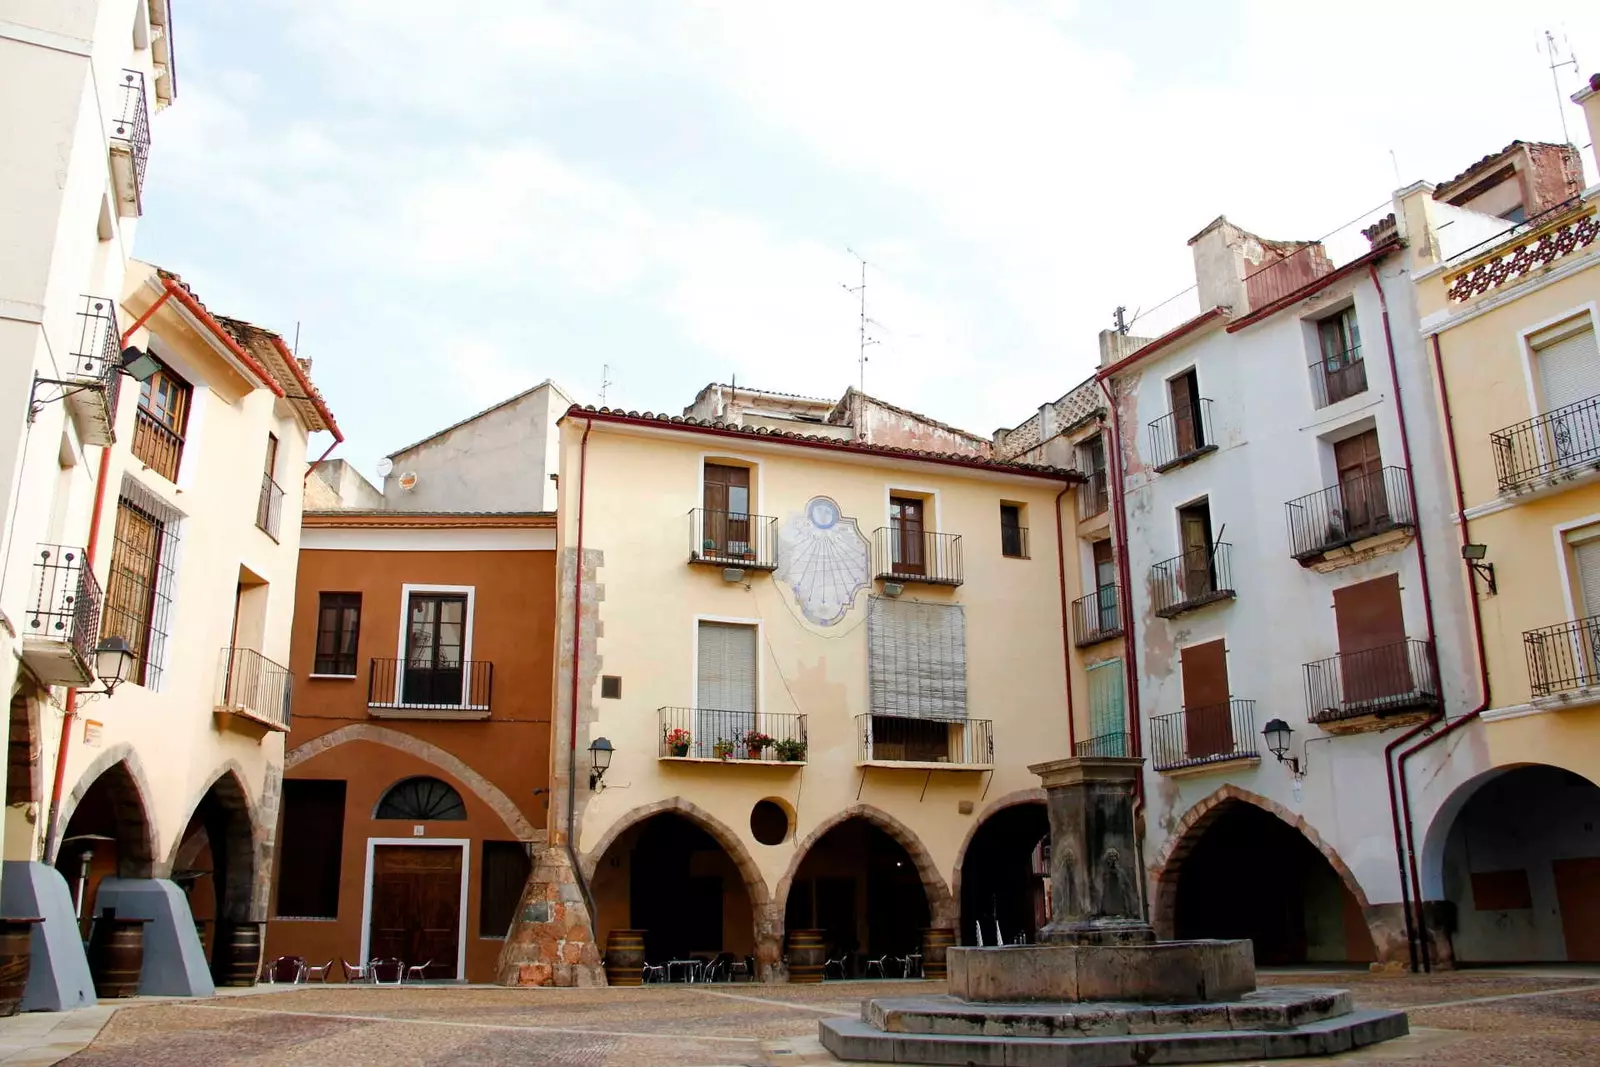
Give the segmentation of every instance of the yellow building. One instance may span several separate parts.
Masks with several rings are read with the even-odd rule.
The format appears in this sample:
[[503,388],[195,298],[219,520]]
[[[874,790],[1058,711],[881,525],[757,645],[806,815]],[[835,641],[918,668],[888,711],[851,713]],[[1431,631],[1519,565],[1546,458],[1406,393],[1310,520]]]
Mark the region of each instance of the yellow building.
[[[781,980],[788,932],[820,931],[830,975],[899,974],[952,936],[967,944],[1034,936],[1043,918],[1043,799],[1028,764],[1071,755],[1073,740],[1088,738],[1087,690],[1064,616],[1087,589],[1077,561],[1059,562],[1076,543],[1075,471],[992,459],[986,442],[898,410],[895,423],[858,421],[823,403],[765,393],[747,412],[719,399],[712,416],[679,418],[574,407],[561,422],[556,700],[549,849],[541,854],[501,965],[501,981],[558,985],[597,981],[600,949],[620,931],[642,931],[647,963],[720,958],[723,970]],[[956,433],[966,454],[891,447],[892,432]]]
[[[1402,199],[1415,260],[1418,309],[1453,459],[1462,556],[1472,571],[1475,615],[1481,626],[1484,685],[1480,720],[1468,714],[1441,734],[1433,748],[1456,764],[1450,795],[1423,799],[1415,813],[1424,897],[1452,901],[1456,914],[1454,956],[1461,961],[1600,958],[1600,851],[1587,828],[1600,814],[1600,582],[1600,354],[1595,346],[1600,304],[1600,185],[1585,189],[1575,148],[1517,143],[1440,187],[1413,186]],[[1593,136],[1600,136],[1599,75],[1579,95]]]

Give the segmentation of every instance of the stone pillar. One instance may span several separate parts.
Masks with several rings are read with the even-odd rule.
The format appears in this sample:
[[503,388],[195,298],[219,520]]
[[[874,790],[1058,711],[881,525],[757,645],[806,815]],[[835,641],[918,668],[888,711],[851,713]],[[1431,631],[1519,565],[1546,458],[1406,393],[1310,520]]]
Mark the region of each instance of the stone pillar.
[[1054,944],[1087,945],[1147,944],[1155,941],[1138,879],[1139,855],[1133,817],[1134,787],[1143,762],[1140,758],[1080,757],[1033,765],[1028,769],[1040,777],[1046,792],[1050,828],[1052,921],[1039,933],[1043,941]]

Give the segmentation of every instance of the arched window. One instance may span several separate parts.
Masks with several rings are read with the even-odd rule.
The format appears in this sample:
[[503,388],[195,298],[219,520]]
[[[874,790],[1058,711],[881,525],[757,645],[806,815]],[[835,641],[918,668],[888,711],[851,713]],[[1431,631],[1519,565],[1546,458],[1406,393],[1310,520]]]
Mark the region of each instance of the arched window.
[[374,818],[379,819],[398,819],[420,821],[459,821],[467,819],[464,803],[459,793],[447,783],[432,777],[418,776],[401,780],[389,789],[379,803]]

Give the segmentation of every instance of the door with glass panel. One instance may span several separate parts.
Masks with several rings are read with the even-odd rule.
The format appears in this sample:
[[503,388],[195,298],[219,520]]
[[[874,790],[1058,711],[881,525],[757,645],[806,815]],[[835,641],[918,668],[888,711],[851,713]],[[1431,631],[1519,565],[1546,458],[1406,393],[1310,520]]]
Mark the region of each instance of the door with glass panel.
[[402,702],[406,704],[461,706],[464,702],[464,642],[467,599],[463,594],[411,594],[408,605],[407,644],[402,689]]
[[924,548],[924,501],[913,498],[892,497],[890,501],[890,519],[893,574],[922,575],[926,573],[926,558]]

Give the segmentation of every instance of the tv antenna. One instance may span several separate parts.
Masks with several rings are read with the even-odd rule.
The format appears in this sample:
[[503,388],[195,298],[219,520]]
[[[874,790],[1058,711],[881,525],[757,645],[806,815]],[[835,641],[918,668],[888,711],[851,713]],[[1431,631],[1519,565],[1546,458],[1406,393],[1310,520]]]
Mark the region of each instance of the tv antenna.
[[858,392],[864,392],[864,380],[865,366],[868,360],[866,348],[879,343],[878,339],[868,336],[867,325],[882,326],[877,321],[868,317],[866,308],[867,272],[867,261],[852,249],[847,247],[847,251],[859,261],[861,269],[859,285],[854,287],[841,283],[842,287],[848,292],[858,297],[859,309],[858,352],[859,380]]
[[1114,309],[1114,324],[1115,332],[1121,335],[1128,335],[1131,324],[1126,315],[1126,306],[1120,305]]
[[602,379],[600,387],[600,407],[606,407],[607,394],[609,387],[615,383],[609,377],[609,364],[603,364],[602,369]]
[[1563,143],[1571,143],[1566,120],[1565,103],[1557,72],[1560,67],[1571,66],[1575,72],[1579,72],[1579,66],[1568,40],[1564,39],[1567,49],[1567,58],[1558,59],[1559,54],[1555,36],[1547,29],[1544,34],[1545,40],[1545,49],[1548,60],[1558,104],[1558,114],[1560,115]]

